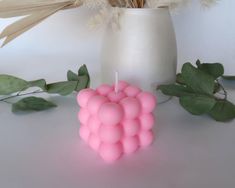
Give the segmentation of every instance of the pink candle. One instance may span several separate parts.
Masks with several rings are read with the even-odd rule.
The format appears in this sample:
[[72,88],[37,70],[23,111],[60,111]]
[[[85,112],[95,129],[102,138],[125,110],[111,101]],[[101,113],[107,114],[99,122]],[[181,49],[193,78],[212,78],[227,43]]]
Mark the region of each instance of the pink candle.
[[113,86],[105,84],[102,85],[95,90],[91,89],[85,89],[80,92],[77,97],[77,101],[81,108],[78,114],[78,118],[81,124],[80,131],[80,137],[93,149],[99,153],[99,154],[105,161],[110,162],[117,160],[124,154],[132,153],[140,147],[144,147],[150,145],[153,141],[153,133],[152,129],[155,122],[153,113],[152,113],[156,105],[156,97],[148,92],[144,92],[138,87],[130,85],[124,81],[119,81]]

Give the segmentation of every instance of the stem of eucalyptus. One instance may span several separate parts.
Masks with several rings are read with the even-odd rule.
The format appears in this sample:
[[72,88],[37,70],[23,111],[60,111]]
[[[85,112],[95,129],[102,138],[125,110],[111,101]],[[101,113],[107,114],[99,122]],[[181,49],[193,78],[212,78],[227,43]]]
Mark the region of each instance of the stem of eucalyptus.
[[11,103],[6,100],[13,99],[14,98],[23,96],[37,94],[44,93],[46,92],[39,90],[37,90],[32,92],[26,93],[21,94],[21,92],[19,92],[15,95],[10,96],[5,98],[0,99],[0,103],[1,102]]
[[223,91],[225,97],[224,98],[226,101],[227,99],[227,92],[223,86],[218,80],[217,78],[216,82],[220,85],[219,86]]

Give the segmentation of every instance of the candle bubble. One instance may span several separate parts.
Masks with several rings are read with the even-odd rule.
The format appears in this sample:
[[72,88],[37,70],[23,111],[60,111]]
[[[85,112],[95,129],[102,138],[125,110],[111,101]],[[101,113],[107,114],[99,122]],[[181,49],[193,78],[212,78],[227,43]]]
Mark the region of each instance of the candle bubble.
[[153,141],[153,137],[154,139],[153,134],[153,132],[151,131],[141,131],[139,135],[139,137],[140,145],[144,147],[150,145]]
[[121,91],[117,92],[117,93],[114,91],[113,91],[109,93],[108,96],[109,100],[113,102],[118,102],[124,98],[126,97],[125,93]]
[[91,116],[90,117],[88,120],[87,124],[90,131],[94,133],[98,131],[101,124],[101,123],[97,116],[95,115]]
[[148,92],[143,92],[141,93],[136,97],[139,99],[139,100],[141,104],[143,113],[149,113],[153,111],[155,107],[156,103],[156,97],[152,94]]
[[94,95],[96,96],[92,96],[88,102],[88,104],[87,104],[89,112],[93,115],[95,115],[99,112],[98,111],[102,104],[105,104],[103,103],[108,102],[108,99],[106,97],[98,95]]
[[83,125],[87,124],[87,122],[89,118],[90,114],[89,116],[89,111],[85,108],[81,108],[79,112],[78,113],[78,120],[82,123],[80,124],[85,124]]
[[99,118],[103,124],[108,125],[115,125],[119,123],[123,118],[124,113],[122,107],[118,104],[110,102],[108,103],[104,103],[99,110],[98,114]]
[[79,92],[77,96],[77,101],[80,106],[81,107],[85,108],[86,107],[88,102],[90,98],[96,94],[96,93],[93,89],[87,88],[88,89],[84,89]]
[[99,137],[97,135],[93,134],[92,133],[89,137],[88,142],[91,148],[95,150],[96,151],[98,151],[100,144],[101,143]]
[[121,156],[123,151],[122,150],[122,145],[119,143],[114,144],[110,144],[102,143],[99,150],[100,156],[107,162],[112,162],[116,160]]
[[151,113],[147,113],[149,114],[145,114],[141,115],[139,119],[140,119],[141,128],[144,130],[149,130],[153,128],[155,120],[154,115]]
[[113,89],[113,87],[107,84],[103,84],[97,88],[97,92],[101,95],[105,96],[109,94],[107,93],[110,93]]
[[140,123],[138,119],[127,119],[125,120],[124,120],[122,124],[123,126],[124,131],[126,136],[133,136],[137,134],[140,129]]
[[127,89],[126,87],[124,91],[128,97],[136,97],[141,91],[142,90],[135,86],[128,86]]
[[139,115],[141,110],[141,106],[138,100],[134,98],[130,97],[128,97],[121,100],[120,104],[121,104],[124,110],[125,118],[128,119],[134,119]]
[[79,134],[82,139],[86,142],[87,142],[90,134],[90,132],[87,126],[83,125],[82,124],[79,130]]
[[137,137],[135,136],[133,137],[128,137],[124,138],[122,142],[123,146],[123,149],[125,153],[132,153],[137,150],[139,146],[139,142]]
[[115,126],[101,125],[99,129],[99,134],[100,138],[103,142],[110,143],[115,143],[121,140],[122,136],[122,130],[121,126]]
[[[122,91],[127,87],[130,85],[125,81],[120,80],[119,82],[118,80],[118,91]],[[115,87],[115,86],[114,85],[114,87]]]

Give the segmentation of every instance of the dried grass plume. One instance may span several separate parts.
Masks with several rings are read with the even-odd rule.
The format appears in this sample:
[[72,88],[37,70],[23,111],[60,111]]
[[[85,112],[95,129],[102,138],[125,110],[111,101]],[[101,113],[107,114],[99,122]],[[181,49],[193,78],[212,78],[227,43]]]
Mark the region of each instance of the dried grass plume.
[[[50,16],[61,10],[65,9],[74,8],[78,7],[82,5],[92,9],[100,8],[100,13],[91,19],[90,25],[102,24],[109,23],[114,27],[118,27],[118,20],[121,13],[121,9],[119,9],[123,7],[130,8],[145,8],[149,7],[152,8],[163,7],[167,7],[174,8],[179,6],[184,5],[192,1],[193,0],[0,0],[0,18],[7,18],[19,16],[24,16],[23,18],[15,22],[4,29],[0,35],[0,39],[4,39],[3,46],[7,44],[14,39],[35,26]],[[218,0],[199,0],[201,4],[205,7],[209,7],[215,4]]]

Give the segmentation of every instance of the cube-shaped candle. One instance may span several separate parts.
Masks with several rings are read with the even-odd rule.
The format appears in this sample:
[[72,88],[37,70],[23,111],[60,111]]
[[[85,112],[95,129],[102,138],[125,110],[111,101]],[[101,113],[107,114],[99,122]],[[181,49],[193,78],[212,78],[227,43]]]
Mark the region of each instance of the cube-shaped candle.
[[124,81],[120,81],[114,86],[103,84],[95,90],[91,89],[85,89],[80,92],[77,97],[77,101],[80,106],[80,110],[78,114],[78,118],[81,124],[79,132],[80,136],[93,150],[97,151],[104,160],[108,162],[114,161],[121,157],[124,154],[129,154],[135,152],[138,148],[150,145],[153,141],[153,133],[152,129],[155,123],[153,112],[156,105],[156,97],[150,93],[142,91],[140,88],[131,85]]

